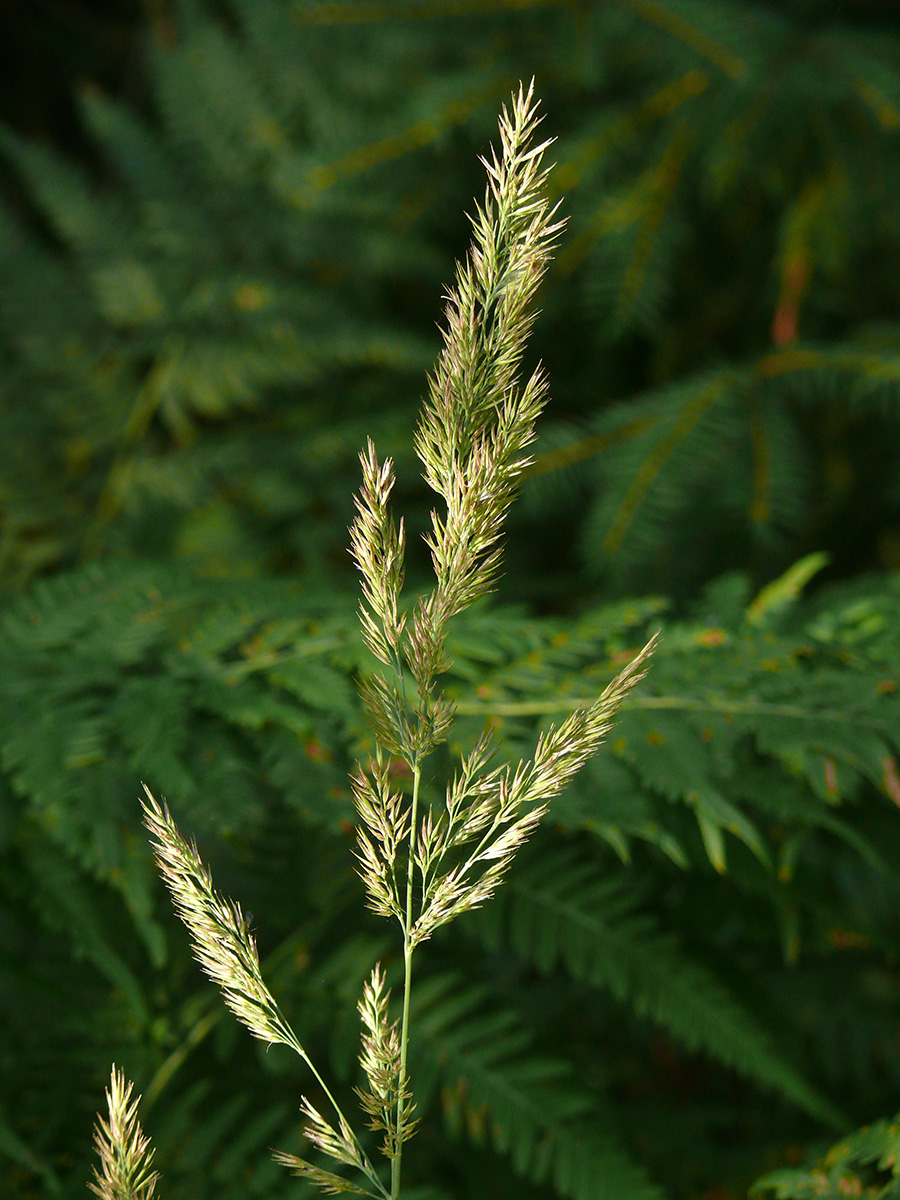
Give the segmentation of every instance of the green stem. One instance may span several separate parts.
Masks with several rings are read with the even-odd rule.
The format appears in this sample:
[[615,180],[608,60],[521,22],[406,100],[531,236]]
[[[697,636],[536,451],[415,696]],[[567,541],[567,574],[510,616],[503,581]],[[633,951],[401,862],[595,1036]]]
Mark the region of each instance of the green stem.
[[347,1121],[331,1091],[305,1051],[291,1034],[291,1041],[287,1043],[293,1047],[307,1065],[325,1093],[343,1127],[349,1131],[360,1157],[362,1171],[370,1181],[377,1186],[383,1197],[387,1198],[387,1193],[364,1151],[358,1139]]
[[413,946],[410,940],[412,924],[413,889],[413,860],[417,822],[417,810],[421,771],[417,760],[413,766],[413,790],[411,807],[404,930],[404,987],[400,1045],[400,1063],[396,1120],[397,1146],[396,1155],[392,1161],[391,1178],[391,1200],[398,1200],[400,1193],[402,1138],[403,1094],[406,1082],[409,1018],[411,987]]

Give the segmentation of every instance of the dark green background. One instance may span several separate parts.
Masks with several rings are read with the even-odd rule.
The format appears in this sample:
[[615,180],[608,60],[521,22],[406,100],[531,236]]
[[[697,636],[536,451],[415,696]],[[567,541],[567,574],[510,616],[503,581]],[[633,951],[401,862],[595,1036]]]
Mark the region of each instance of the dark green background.
[[[424,1129],[409,1151],[410,1197],[738,1197],[765,1170],[810,1159],[837,1134],[894,1110],[900,1077],[897,944],[900,493],[900,22],[894,5],[673,0],[590,3],[287,3],[280,0],[191,0],[87,5],[49,1],[0,12],[0,405],[0,669],[0,1191],[21,1197],[83,1195],[92,1121],[113,1059],[137,1082],[169,1197],[279,1197],[304,1193],[269,1160],[268,1146],[298,1151],[302,1066],[253,1046],[202,980],[153,873],[137,814],[141,779],[166,798],[229,892],[252,910],[267,974],[317,1061],[351,1093],[360,984],[378,956],[396,973],[396,941],[366,909],[353,866],[348,768],[371,749],[353,679],[371,668],[355,627],[355,579],[345,546],[364,437],[398,460],[397,504],[410,523],[410,590],[427,585],[427,495],[411,451],[415,413],[441,339],[437,328],[500,107],[519,79],[537,78],[567,228],[544,285],[528,360],[544,360],[553,395],[509,529],[506,569],[495,604],[459,618],[448,687],[462,714],[453,754],[495,715],[509,757],[528,753],[540,728],[594,695],[657,626],[665,635],[652,672],[599,758],[559,802],[498,900],[423,951],[413,1055]],[[872,1196],[893,1183],[878,1172],[858,1177]]]

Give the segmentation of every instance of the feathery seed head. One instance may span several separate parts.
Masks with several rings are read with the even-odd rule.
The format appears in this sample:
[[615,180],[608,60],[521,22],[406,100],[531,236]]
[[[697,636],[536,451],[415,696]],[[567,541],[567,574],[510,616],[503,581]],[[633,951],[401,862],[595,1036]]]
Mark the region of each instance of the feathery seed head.
[[195,956],[206,974],[219,986],[226,1004],[253,1035],[271,1044],[282,1043],[294,1049],[308,1062],[306,1054],[280,1012],[262,978],[255,940],[238,904],[219,894],[213,888],[210,872],[200,858],[196,845],[182,837],[165,804],[160,805],[145,786],[146,800],[141,801],[145,820],[160,873],[170,892],[177,912],[190,932]]
[[123,1073],[113,1064],[110,1083],[106,1091],[108,1110],[108,1120],[98,1119],[94,1132],[94,1142],[100,1161],[99,1167],[94,1167],[94,1180],[87,1185],[102,1200],[152,1200],[159,1175],[152,1168],[153,1150],[141,1127],[137,1114],[140,1097],[132,1098],[133,1083],[126,1081]]

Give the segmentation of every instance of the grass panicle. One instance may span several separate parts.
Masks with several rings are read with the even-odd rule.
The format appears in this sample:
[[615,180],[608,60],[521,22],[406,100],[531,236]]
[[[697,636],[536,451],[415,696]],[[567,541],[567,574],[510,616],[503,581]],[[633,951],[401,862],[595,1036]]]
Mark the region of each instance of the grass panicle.
[[[440,690],[439,678],[450,666],[446,642],[452,618],[495,587],[501,565],[503,525],[549,392],[540,365],[523,384],[520,375],[526,341],[534,318],[533,298],[563,225],[546,198],[544,155],[551,141],[535,142],[540,119],[532,87],[520,88],[500,117],[500,145],[484,163],[489,178],[484,200],[473,212],[473,244],[447,299],[443,350],[431,378],[414,441],[426,482],[441,500],[425,536],[436,576],[432,590],[407,602],[403,595],[406,528],[391,515],[394,463],[380,460],[370,439],[360,456],[362,481],[350,534],[350,549],[361,577],[360,619],[364,641],[379,667],[360,681],[360,695],[375,737],[375,752],[350,776],[358,819],[357,863],[371,909],[398,924],[403,944],[403,992],[399,1015],[392,1017],[382,965],[375,966],[358,1005],[363,1032],[359,1059],[366,1086],[354,1089],[369,1131],[379,1134],[388,1169],[380,1175],[263,981],[255,941],[238,904],[218,894],[194,844],[182,837],[167,808],[146,791],[144,814],[162,877],[191,936],[195,955],[237,1018],[264,1042],[288,1045],[303,1059],[324,1091],[337,1119],[329,1121],[305,1097],[301,1102],[307,1141],[339,1169],[335,1172],[288,1153],[276,1152],[276,1159],[327,1194],[347,1193],[399,1200],[403,1146],[416,1130],[408,1065],[413,952],[441,926],[490,899],[554,797],[603,742],[618,707],[646,670],[654,638],[594,702],[544,731],[530,760],[492,767],[499,748],[487,732],[460,761],[440,804],[420,803],[424,759],[450,735],[455,706]],[[129,1096],[114,1071],[109,1124],[97,1141],[106,1180],[117,1163],[134,1164],[132,1192],[94,1189],[106,1200],[150,1200],[156,1176],[148,1175],[150,1157]]]

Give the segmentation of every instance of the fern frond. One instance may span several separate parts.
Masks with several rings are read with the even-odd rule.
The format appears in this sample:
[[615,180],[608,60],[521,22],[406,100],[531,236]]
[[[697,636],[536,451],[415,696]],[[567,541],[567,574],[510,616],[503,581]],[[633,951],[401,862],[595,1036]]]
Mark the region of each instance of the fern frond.
[[660,1200],[662,1193],[631,1158],[612,1129],[597,1129],[603,1118],[594,1108],[591,1098],[577,1087],[569,1064],[532,1050],[514,1014],[499,1009],[485,1012],[485,996],[478,990],[465,990],[458,979],[429,979],[423,986],[427,1007],[416,1006],[418,1077],[437,1076],[445,1117],[453,1134],[466,1133],[475,1143],[492,1143],[509,1157],[517,1173],[536,1182],[550,1181],[559,1195],[576,1200],[616,1196],[633,1200]]
[[560,964],[574,978],[611,991],[617,1000],[666,1028],[691,1051],[700,1050],[766,1087],[773,1088],[819,1119],[838,1124],[835,1110],[776,1049],[769,1033],[708,969],[691,960],[672,937],[660,931],[652,914],[640,911],[640,895],[629,875],[612,875],[575,850],[562,847],[555,851],[546,849],[524,869],[517,870],[495,902],[472,922],[492,949],[508,944],[521,958],[549,974]]
[[837,1200],[848,1195],[872,1197],[888,1197],[895,1193],[900,1149],[900,1120],[896,1117],[890,1120],[881,1120],[855,1131],[830,1148],[818,1162],[808,1167],[782,1168],[768,1173],[753,1185],[751,1196],[773,1193],[779,1200],[803,1200],[820,1197],[824,1200]]

